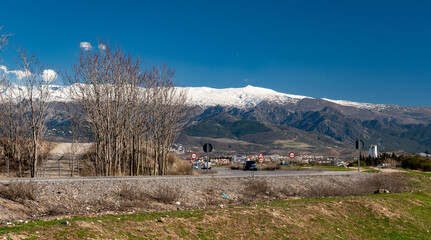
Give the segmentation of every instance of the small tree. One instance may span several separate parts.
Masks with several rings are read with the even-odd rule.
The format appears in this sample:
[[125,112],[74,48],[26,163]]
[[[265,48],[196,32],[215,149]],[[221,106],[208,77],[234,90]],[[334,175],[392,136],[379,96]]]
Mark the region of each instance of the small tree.
[[57,76],[56,73],[58,71],[48,70],[47,66],[40,63],[35,55],[29,54],[24,49],[18,48],[19,59],[17,62],[18,68],[21,74],[18,78],[18,84],[22,89],[18,98],[18,108],[23,116],[23,120],[28,127],[25,138],[31,139],[31,144],[30,149],[31,155],[30,164],[30,176],[35,178],[37,171],[37,167],[39,163],[40,148],[40,144],[45,134],[46,128],[45,123],[50,116],[48,110],[52,97],[52,92],[50,91],[50,87],[54,82]]

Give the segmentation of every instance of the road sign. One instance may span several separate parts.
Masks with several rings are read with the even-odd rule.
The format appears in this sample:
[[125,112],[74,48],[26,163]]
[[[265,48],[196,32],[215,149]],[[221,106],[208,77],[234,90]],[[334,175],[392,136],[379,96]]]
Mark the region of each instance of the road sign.
[[235,155],[234,157],[234,161],[235,163],[239,163],[243,161],[243,159],[244,159],[242,155]]
[[363,141],[358,139],[357,141],[356,139],[355,145],[356,149],[360,149],[359,148],[363,149],[364,145],[364,142]]
[[250,157],[247,157],[247,161],[250,161],[251,160]]
[[259,164],[262,164],[263,162],[263,158],[259,158],[258,161]]
[[203,148],[204,152],[208,153],[212,151],[213,149],[212,145],[209,143],[205,143],[203,146]]
[[197,154],[195,153],[192,153],[190,156],[192,157],[190,158],[194,160],[197,159]]
[[264,157],[262,153],[260,152],[258,156],[258,159],[263,159]]
[[295,153],[294,152],[290,152],[289,155],[289,156],[291,159],[295,158]]
[[279,160],[279,155],[273,155],[271,156],[272,160],[277,161]]

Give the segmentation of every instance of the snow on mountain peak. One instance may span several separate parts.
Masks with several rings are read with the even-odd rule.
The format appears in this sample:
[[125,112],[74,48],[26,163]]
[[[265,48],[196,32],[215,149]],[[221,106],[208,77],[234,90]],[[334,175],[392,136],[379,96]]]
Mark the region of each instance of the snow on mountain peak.
[[218,106],[216,105],[227,106],[231,106],[241,108],[246,108],[253,107],[264,101],[283,103],[295,103],[305,98],[309,98],[310,97],[303,96],[280,93],[270,89],[262,88],[249,85],[242,88],[232,88],[218,89],[206,87],[186,87],[188,94],[190,105],[197,105],[203,107]]
[[[219,89],[207,87],[189,87],[179,88],[186,90],[188,95],[188,104],[203,107],[203,108],[217,106],[229,106],[243,109],[255,107],[260,103],[264,101],[275,103],[286,104],[291,103],[295,104],[306,98],[313,99],[313,98],[305,96],[281,93],[270,89],[248,85],[248,86],[241,88],[229,88]],[[334,100],[323,98],[322,99],[339,105],[364,109],[377,110],[381,110],[386,108],[390,105],[365,103],[360,103],[342,100]],[[71,86],[50,85],[49,89],[52,94],[52,101],[68,101],[72,100],[67,96]],[[0,93],[10,96],[17,96],[18,93],[24,91],[26,87],[13,84],[8,87],[0,85]]]
[[389,106],[385,104],[379,104],[365,103],[361,103],[343,100],[333,100],[325,98],[321,98],[324,100],[335,103],[339,105],[345,106],[358,108],[362,109],[377,110],[382,110],[387,108]]

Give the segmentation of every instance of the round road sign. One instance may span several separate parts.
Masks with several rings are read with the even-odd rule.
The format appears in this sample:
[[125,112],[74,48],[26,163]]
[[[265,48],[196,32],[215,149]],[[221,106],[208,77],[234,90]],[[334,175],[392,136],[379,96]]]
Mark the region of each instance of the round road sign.
[[207,153],[212,151],[213,150],[213,146],[209,143],[205,143],[203,146],[203,148],[204,152],[208,152]]
[[261,164],[263,163],[263,158],[258,158],[258,163]]
[[190,156],[192,157],[190,158],[194,160],[197,159],[197,154],[195,153],[192,153]]
[[289,156],[291,159],[295,158],[295,153],[294,152],[290,152],[289,155]]

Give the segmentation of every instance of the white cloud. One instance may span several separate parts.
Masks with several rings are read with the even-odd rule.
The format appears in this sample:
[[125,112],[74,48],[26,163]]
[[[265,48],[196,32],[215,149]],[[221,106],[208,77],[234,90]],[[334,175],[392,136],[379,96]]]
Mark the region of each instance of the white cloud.
[[89,51],[92,47],[90,43],[88,42],[81,42],[80,44],[80,48],[82,48],[86,51]]
[[57,78],[58,74],[54,70],[50,69],[45,69],[47,70],[44,70],[42,75],[42,79],[47,82],[51,82],[55,80]]
[[106,45],[102,44],[101,42],[98,47],[100,50],[106,50]]
[[[5,66],[4,65],[0,65],[0,73],[2,73],[9,77],[11,77],[11,79],[16,79],[21,80],[26,77],[32,75],[32,73],[28,71],[27,72],[19,70],[7,70],[9,69]],[[44,69],[42,73],[42,79],[47,82],[50,82],[56,79],[58,75],[58,73],[51,69]]]
[[6,66],[2,65],[1,64],[0,69],[4,74],[9,75],[11,74],[16,75],[14,76],[20,80],[25,77],[31,75],[31,73],[27,71],[28,72],[26,72],[19,70],[8,70],[8,68]]
[[14,71],[10,71],[7,73],[12,73],[16,75],[17,78],[21,80],[22,79],[27,76],[29,76],[32,74],[28,71],[24,72],[25,71],[17,70],[12,70]]

